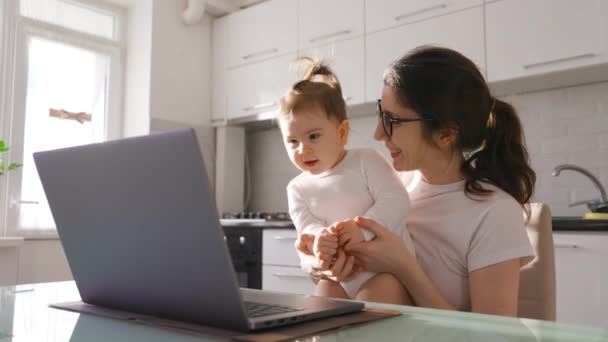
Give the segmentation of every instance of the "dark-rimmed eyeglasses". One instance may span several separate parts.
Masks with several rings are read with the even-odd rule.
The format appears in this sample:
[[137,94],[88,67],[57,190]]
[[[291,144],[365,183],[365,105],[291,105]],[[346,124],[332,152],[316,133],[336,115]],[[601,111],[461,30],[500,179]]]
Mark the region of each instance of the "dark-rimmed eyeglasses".
[[383,111],[381,105],[381,101],[379,98],[377,101],[377,110],[379,118],[382,123],[383,129],[387,137],[391,137],[393,132],[393,124],[398,123],[403,123],[419,121],[432,121],[432,118],[395,118],[389,113]]

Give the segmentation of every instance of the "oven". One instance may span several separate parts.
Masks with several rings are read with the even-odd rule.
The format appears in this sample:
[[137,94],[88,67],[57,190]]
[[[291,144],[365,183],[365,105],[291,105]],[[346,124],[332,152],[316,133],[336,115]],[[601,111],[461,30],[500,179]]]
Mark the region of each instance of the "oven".
[[243,212],[236,214],[224,214],[220,222],[224,230],[225,238],[235,270],[237,279],[240,287],[256,289],[262,289],[262,268],[263,238],[263,230],[268,228],[287,227],[294,227],[287,213],[253,213]]

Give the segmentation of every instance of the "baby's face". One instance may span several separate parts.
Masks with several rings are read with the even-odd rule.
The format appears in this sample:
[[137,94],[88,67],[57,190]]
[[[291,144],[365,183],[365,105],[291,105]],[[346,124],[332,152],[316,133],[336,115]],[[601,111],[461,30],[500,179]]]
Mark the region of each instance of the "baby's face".
[[318,174],[333,168],[344,156],[348,130],[348,123],[346,120],[340,124],[327,118],[324,113],[317,111],[302,111],[280,119],[280,125],[284,143],[289,156],[293,164],[302,171],[312,174]]

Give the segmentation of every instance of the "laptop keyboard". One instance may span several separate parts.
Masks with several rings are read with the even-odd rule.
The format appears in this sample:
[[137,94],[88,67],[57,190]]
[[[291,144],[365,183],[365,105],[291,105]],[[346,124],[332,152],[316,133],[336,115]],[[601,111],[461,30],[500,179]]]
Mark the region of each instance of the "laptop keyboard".
[[303,310],[304,309],[276,305],[272,305],[253,302],[244,301],[247,312],[248,317],[257,317],[273,315]]

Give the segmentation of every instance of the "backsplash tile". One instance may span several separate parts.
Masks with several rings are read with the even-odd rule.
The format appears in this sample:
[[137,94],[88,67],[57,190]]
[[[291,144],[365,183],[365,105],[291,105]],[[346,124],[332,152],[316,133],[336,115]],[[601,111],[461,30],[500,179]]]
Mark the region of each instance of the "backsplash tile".
[[[549,204],[555,216],[563,216],[582,215],[587,209],[583,206],[569,208],[568,204],[574,201],[599,198],[599,193],[588,179],[580,174],[564,170],[559,177],[552,177],[552,170],[557,164],[570,163],[578,165],[591,171],[603,182],[604,186],[608,186],[608,82],[598,83],[508,96],[503,98],[514,105],[520,116],[524,130],[532,165],[537,174],[537,185],[533,200]],[[283,146],[280,131],[275,129],[247,133],[247,146],[251,171],[251,185],[250,210],[287,210],[285,187],[289,181],[299,173],[289,160]],[[375,147],[388,158],[388,154],[382,143],[372,140],[377,121],[375,115],[352,119],[349,147]]]

